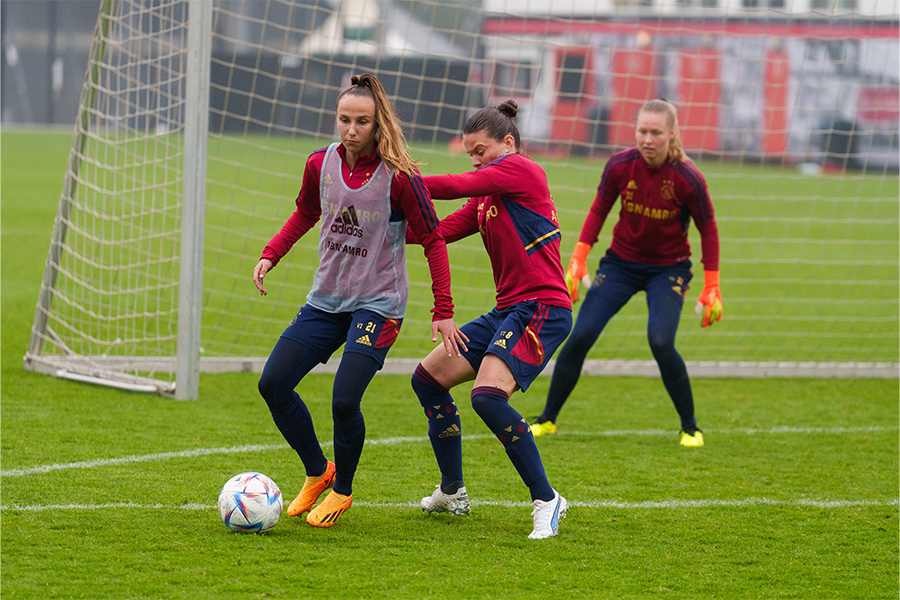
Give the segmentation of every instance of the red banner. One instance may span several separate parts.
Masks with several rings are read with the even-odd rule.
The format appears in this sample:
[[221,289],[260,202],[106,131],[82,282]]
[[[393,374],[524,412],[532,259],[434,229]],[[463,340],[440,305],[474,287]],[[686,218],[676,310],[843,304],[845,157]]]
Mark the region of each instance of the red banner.
[[766,59],[765,80],[764,126],[762,132],[762,152],[767,155],[782,155],[786,152],[789,127],[787,111],[788,103],[788,87],[790,68],[789,58],[787,52],[783,50],[774,50],[769,52]]
[[710,48],[686,51],[681,54],[681,74],[678,98],[679,130],[683,146],[687,151],[696,150],[715,151],[719,149],[719,115],[720,95],[719,58],[717,49]]
[[657,63],[653,48],[642,50],[628,49],[616,51],[613,60],[613,87],[614,101],[611,111],[611,120],[608,139],[611,144],[631,147],[635,142],[635,124],[638,110],[648,100],[656,97]]

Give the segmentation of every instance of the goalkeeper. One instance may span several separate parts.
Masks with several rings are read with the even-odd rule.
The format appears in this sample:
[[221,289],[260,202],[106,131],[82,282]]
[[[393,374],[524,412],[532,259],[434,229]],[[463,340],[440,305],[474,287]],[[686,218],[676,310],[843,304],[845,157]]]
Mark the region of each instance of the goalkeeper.
[[[635,135],[636,147],[613,154],[604,170],[596,197],[584,223],[566,274],[566,281],[572,302],[577,301],[579,281],[589,286],[571,334],[558,355],[543,413],[531,421],[534,436],[556,433],[557,415],[578,381],[586,355],[610,319],[638,292],[645,291],[649,311],[648,340],[666,389],[681,419],[680,445],[690,447],[704,446],[703,435],[697,424],[690,381],[684,361],[675,348],[675,338],[688,285],[692,278],[688,226],[692,218],[700,232],[705,285],[695,310],[703,315],[701,325],[704,329],[722,319],[722,304],[719,289],[719,238],[713,208],[703,176],[689,160],[681,147],[675,107],[664,99],[646,102],[638,112]],[[588,280],[587,256],[618,197],[621,201],[620,217],[614,228],[611,246],[601,260],[592,281]]]

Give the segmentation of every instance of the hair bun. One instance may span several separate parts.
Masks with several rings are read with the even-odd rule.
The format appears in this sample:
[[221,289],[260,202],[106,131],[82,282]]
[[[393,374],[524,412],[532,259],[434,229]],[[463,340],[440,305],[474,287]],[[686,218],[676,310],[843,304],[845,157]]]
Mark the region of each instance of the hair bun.
[[373,77],[370,73],[365,73],[361,75],[352,75],[350,81],[352,86],[371,87],[371,81]]
[[518,106],[516,100],[508,99],[496,107],[500,112],[510,117],[511,118],[515,118],[517,114],[517,110]]

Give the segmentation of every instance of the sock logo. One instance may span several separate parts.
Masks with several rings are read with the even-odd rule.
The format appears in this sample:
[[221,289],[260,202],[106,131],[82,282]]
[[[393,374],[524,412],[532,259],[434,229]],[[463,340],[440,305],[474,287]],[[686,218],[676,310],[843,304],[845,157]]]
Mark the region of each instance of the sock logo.
[[363,237],[363,229],[359,227],[359,220],[354,206],[352,205],[344,209],[334,221],[331,226],[331,232],[350,236]]
[[461,436],[461,430],[455,423],[448,428],[439,434],[438,438],[444,438],[457,436]]

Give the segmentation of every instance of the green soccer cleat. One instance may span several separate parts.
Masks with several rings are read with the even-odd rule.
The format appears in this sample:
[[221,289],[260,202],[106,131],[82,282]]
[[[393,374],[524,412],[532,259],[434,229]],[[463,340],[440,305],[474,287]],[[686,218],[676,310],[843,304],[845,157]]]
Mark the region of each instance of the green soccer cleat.
[[682,430],[680,440],[680,445],[686,447],[700,447],[704,446],[704,440],[702,432],[700,429],[696,429],[692,435]]

